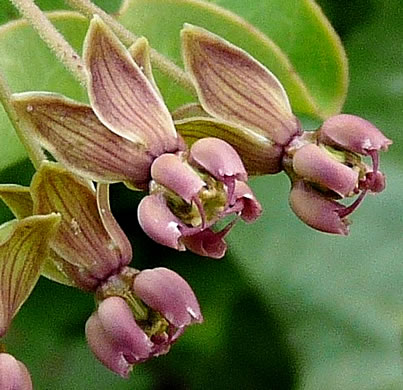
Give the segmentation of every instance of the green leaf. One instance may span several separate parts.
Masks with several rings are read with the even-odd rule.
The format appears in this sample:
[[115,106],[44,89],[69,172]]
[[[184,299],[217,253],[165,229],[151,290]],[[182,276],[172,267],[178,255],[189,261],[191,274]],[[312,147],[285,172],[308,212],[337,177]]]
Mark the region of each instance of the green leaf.
[[[86,100],[85,92],[68,72],[56,59],[50,51],[26,22],[19,20],[7,24],[0,27],[0,67],[10,85],[13,92],[20,92],[32,90],[37,90],[58,92],[79,100]],[[0,107],[0,136],[2,141],[0,147],[0,170],[25,158],[26,154],[11,125],[4,111]],[[82,42],[89,24],[85,18],[76,13],[64,11],[49,14],[50,19],[76,50],[81,51]]]
[[[353,223],[349,237],[335,237],[316,232],[303,225],[292,213],[285,199],[289,190],[288,180],[283,176],[262,177],[252,183],[265,212],[262,218],[249,227],[237,226],[228,239],[233,261],[238,263],[241,272],[259,291],[266,303],[273,305],[275,313],[290,347],[294,351],[299,369],[297,390],[333,389],[353,390],[360,389],[400,389],[403,385],[403,375],[401,369],[400,341],[403,309],[401,304],[403,297],[401,286],[403,278],[401,262],[401,239],[403,206],[401,200],[401,185],[390,185],[385,192],[375,197],[370,197],[351,218]],[[389,183],[397,183],[401,175],[400,170],[388,164],[384,169],[388,174]]]
[[[261,31],[238,16],[213,4],[197,0],[128,0],[123,3],[118,20],[137,35],[145,35],[153,47],[180,63],[180,51],[179,32],[185,22],[201,26],[219,35],[247,51],[269,68],[280,80],[289,94],[293,108],[297,113],[315,117],[325,117],[339,111],[344,100],[347,86],[347,67],[342,47],[336,35],[319,9],[310,1],[282,1],[258,2],[251,7],[249,3],[238,1],[244,7],[240,11],[250,10],[258,16],[267,15],[263,22],[255,24]],[[178,105],[186,100],[186,95],[172,97],[165,93],[169,104]],[[279,35],[288,45],[283,49],[277,41]],[[274,13],[270,8],[271,3],[276,3],[278,10]],[[269,24],[272,29],[262,28]],[[312,50],[311,45],[317,48]]]

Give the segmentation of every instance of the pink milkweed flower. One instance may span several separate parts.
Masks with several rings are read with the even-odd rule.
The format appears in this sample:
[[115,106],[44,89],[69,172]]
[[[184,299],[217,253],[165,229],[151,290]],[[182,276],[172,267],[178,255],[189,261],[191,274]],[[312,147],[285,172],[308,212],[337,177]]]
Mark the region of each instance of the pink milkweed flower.
[[[10,208],[19,220],[0,226],[0,231],[6,240],[0,243],[0,294],[0,336],[4,335],[13,317],[34,286],[41,273],[49,279],[94,293],[99,303],[98,310],[88,320],[86,330],[89,346],[100,361],[113,371],[125,377],[129,374],[131,366],[166,352],[190,324],[203,322],[199,305],[191,288],[184,279],[174,272],[164,268],[141,271],[128,267],[132,259],[132,249],[130,243],[111,213],[108,192],[109,184],[98,183],[96,189],[91,181],[78,176],[56,163],[43,162],[34,176],[30,188],[13,185],[0,185],[0,197]],[[14,283],[23,279],[23,283]]]
[[[91,22],[84,45],[84,56],[88,77],[88,92],[91,106],[73,101],[61,95],[34,92],[13,95],[13,104],[18,113],[29,123],[34,137],[61,163],[73,172],[95,181],[106,183],[123,182],[130,188],[148,190],[150,195],[141,205],[138,212],[141,226],[148,235],[159,243],[181,250],[188,248],[204,256],[223,257],[226,247],[223,238],[233,224],[229,224],[224,230],[217,232],[214,226],[217,221],[229,215],[251,222],[261,214],[261,208],[249,187],[245,187],[248,176],[238,155],[230,145],[221,140],[212,138],[197,142],[188,149],[176,130],[170,114],[162,99],[152,76],[147,41],[140,38],[128,51],[99,17],[95,16]],[[210,237],[207,244],[203,241],[206,236]],[[238,189],[244,187],[244,195]],[[247,212],[248,218],[242,217]]]
[[[100,303],[97,310],[88,320],[86,326],[86,334],[89,345],[96,357],[108,368],[123,377],[127,377],[134,365],[168,352],[171,346],[190,324],[203,322],[203,318],[196,297],[187,282],[174,272],[165,268],[158,268],[134,273],[126,269],[117,277],[112,277],[101,290],[107,296]],[[108,288],[113,290],[113,286],[126,279],[133,280],[125,294],[130,294],[130,299],[126,300],[118,296],[108,296]]]
[[[377,193],[385,188],[385,177],[379,170],[379,151],[386,151],[392,142],[367,120],[351,115],[336,115],[326,120],[317,132],[303,131],[299,121],[293,113],[286,92],[280,82],[271,72],[248,53],[207,30],[186,24],[182,32],[182,49],[185,68],[196,88],[200,104],[188,104],[174,112],[175,126],[189,144],[202,137],[215,137],[224,139],[238,152],[249,174],[273,174],[284,170],[290,178],[292,185],[290,200],[291,208],[302,221],[320,231],[337,234],[347,234],[349,222],[346,217],[355,210],[368,192]],[[355,196],[355,201],[349,206],[345,206],[336,200]],[[362,159],[368,157],[373,161],[368,166]]]

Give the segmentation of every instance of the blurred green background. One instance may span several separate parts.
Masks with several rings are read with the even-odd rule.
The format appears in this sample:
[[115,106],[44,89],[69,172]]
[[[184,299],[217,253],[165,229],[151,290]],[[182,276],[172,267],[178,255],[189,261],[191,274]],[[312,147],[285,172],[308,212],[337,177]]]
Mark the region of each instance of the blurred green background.
[[[303,225],[292,213],[287,204],[289,184],[284,174],[252,179],[252,185],[266,210],[264,216],[253,225],[238,224],[229,237],[230,251],[224,260],[216,261],[165,249],[152,243],[139,228],[136,219],[136,208],[141,196],[118,185],[112,189],[112,208],[135,247],[133,266],[139,269],[165,265],[183,275],[195,290],[203,310],[206,323],[188,329],[169,354],[136,367],[130,379],[125,381],[110,373],[94,359],[85,344],[84,325],[93,309],[93,297],[42,278],[33,293],[16,318],[6,340],[9,351],[29,366],[37,390],[172,389],[353,389],[403,389],[401,350],[401,333],[403,325],[403,224],[402,133],[400,129],[403,122],[403,8],[399,0],[319,0],[319,4],[341,37],[349,59],[350,85],[344,112],[357,114],[370,120],[395,141],[391,151],[382,156],[382,169],[387,175],[387,190],[378,196],[369,198],[352,217],[354,222],[349,237],[334,237],[318,233]],[[26,160],[0,172],[0,182],[29,184],[33,169]],[[0,7],[0,19],[2,23],[17,16],[12,7],[2,0]],[[57,0],[42,0],[37,2],[44,9],[58,9],[64,2]],[[117,10],[116,2],[106,0],[96,2],[110,11]],[[11,214],[2,206],[0,216],[2,221],[10,220]],[[249,11],[258,0],[244,2]]]

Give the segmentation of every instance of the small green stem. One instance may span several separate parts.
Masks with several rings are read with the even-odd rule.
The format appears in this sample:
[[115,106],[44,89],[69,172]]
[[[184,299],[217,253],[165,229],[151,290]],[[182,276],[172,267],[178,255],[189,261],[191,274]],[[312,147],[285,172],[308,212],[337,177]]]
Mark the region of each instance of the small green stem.
[[[128,30],[115,19],[100,8],[95,5],[89,0],[64,0],[67,4],[83,13],[86,17],[91,19],[95,13],[108,25],[125,45],[129,46],[135,42],[138,38],[137,36]],[[194,96],[197,96],[196,91],[188,75],[179,67],[173,62],[151,47],[150,52],[151,61],[155,67],[159,69],[164,74],[174,80],[178,84],[180,85]]]
[[38,33],[41,38],[56,55],[57,57],[74,76],[84,88],[86,86],[87,80],[83,62],[81,58],[60,33],[47,18],[45,15],[34,2],[33,0],[11,0],[11,1],[21,14],[32,26]]
[[46,159],[45,155],[43,151],[37,141],[29,136],[29,132],[26,126],[20,119],[14,108],[10,102],[11,95],[11,91],[9,86],[2,72],[0,70],[0,100],[8,117],[10,121],[14,127],[18,136],[34,166],[37,169],[42,161]]

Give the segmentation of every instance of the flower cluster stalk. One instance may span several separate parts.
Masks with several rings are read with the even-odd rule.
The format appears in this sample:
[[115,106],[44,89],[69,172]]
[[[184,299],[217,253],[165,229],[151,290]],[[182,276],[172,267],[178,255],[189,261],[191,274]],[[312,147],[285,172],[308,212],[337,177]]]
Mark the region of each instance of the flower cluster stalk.
[[11,1],[19,11],[23,17],[27,19],[28,21],[37,32],[40,37],[55,54],[57,57],[74,76],[80,83],[85,88],[87,79],[83,63],[80,57],[76,52],[60,33],[47,18],[33,0],[11,0]]
[[[126,46],[132,45],[138,38],[135,34],[128,30],[111,16],[90,1],[88,0],[64,0],[67,4],[76,9],[90,19],[96,14],[105,22]],[[157,68],[165,75],[171,78],[176,83],[192,94],[193,96],[197,96],[194,86],[189,77],[180,67],[153,48],[150,48],[150,56],[152,64]]]

